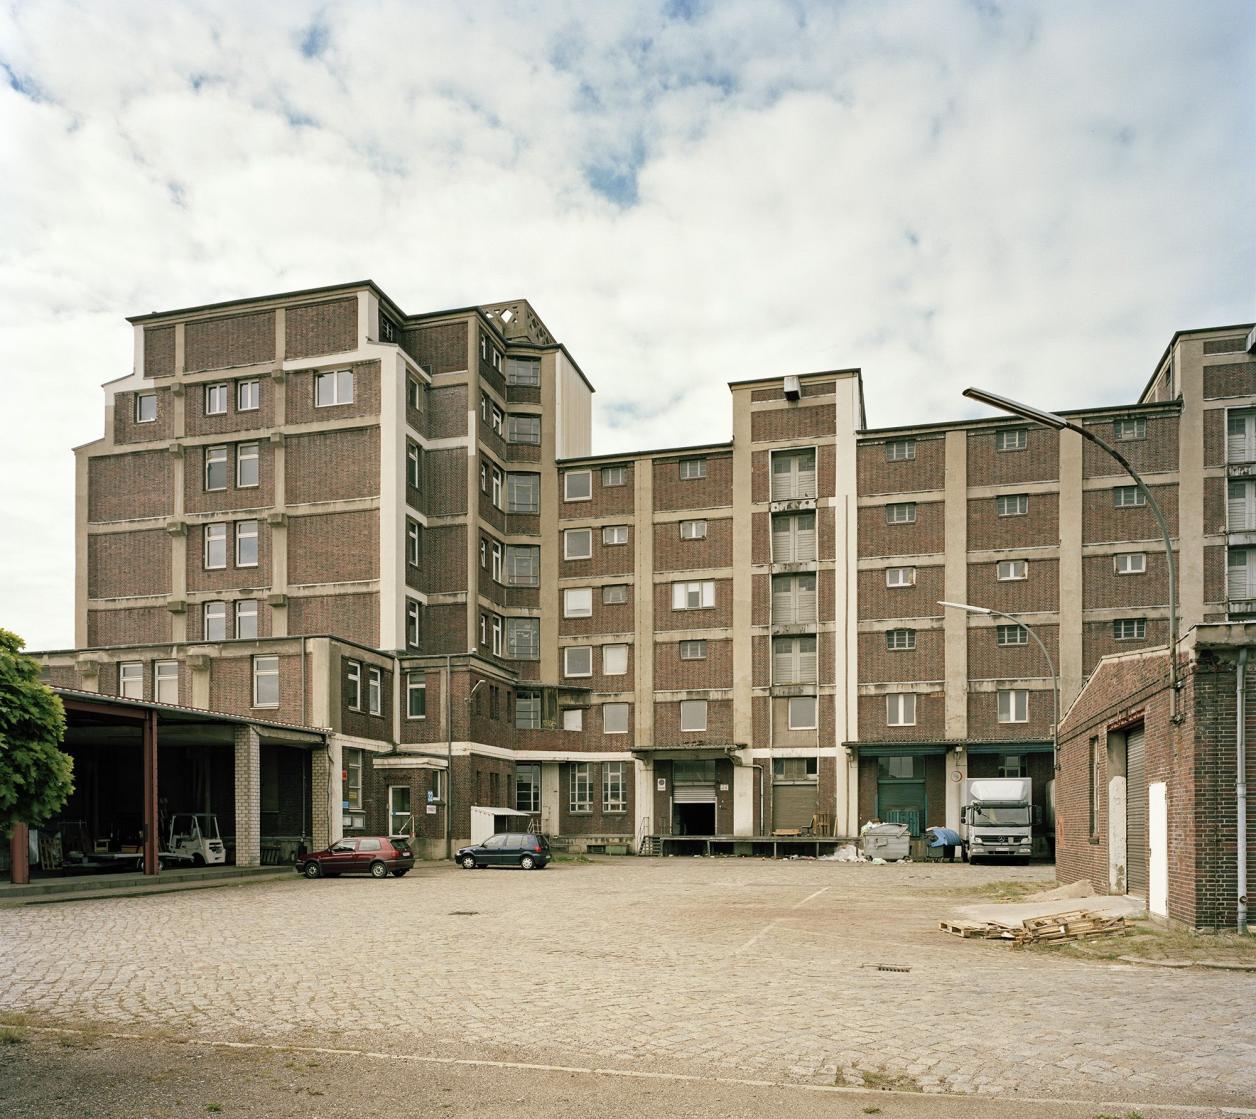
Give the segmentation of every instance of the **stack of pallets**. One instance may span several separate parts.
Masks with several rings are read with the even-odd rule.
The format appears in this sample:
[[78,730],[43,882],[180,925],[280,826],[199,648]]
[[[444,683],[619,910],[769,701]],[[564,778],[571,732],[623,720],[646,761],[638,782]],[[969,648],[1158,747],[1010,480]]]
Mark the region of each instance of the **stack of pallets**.
[[1037,943],[1057,943],[1113,935],[1122,935],[1132,927],[1124,916],[1112,916],[1084,910],[1028,918],[1016,926],[998,922],[939,921],[939,928],[943,931],[968,939],[980,939],[1008,941],[1017,947]]

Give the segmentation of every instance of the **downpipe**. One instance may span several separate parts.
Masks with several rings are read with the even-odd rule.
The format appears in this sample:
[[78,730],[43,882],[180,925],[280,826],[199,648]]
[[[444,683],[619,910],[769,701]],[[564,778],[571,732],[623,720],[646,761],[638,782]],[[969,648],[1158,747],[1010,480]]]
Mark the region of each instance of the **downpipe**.
[[1237,932],[1241,935],[1246,935],[1248,931],[1247,878],[1247,801],[1246,774],[1246,672],[1249,650],[1245,645],[1239,650],[1236,686],[1236,857],[1237,898],[1236,915]]

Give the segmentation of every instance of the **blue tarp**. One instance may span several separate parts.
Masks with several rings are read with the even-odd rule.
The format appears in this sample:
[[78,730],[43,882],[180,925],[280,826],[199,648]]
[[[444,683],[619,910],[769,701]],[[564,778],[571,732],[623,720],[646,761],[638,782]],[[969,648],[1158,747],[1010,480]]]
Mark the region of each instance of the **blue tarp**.
[[927,828],[927,833],[930,837],[929,847],[953,846],[961,845],[961,838],[956,831],[943,827]]

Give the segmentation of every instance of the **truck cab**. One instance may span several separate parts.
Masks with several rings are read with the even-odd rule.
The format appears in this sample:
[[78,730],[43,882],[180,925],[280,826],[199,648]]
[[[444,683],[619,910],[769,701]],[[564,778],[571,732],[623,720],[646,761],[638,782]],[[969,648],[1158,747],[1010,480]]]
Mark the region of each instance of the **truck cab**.
[[1032,803],[1032,786],[1030,778],[977,778],[965,780],[960,813],[960,835],[963,842],[963,856],[970,863],[982,858],[1018,859],[1028,862],[1032,849],[1032,828],[1040,812]]

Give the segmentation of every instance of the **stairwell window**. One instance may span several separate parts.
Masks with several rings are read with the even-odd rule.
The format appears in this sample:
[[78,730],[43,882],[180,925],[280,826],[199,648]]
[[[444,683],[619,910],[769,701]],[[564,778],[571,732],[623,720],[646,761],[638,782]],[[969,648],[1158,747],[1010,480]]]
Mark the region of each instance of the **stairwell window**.
[[996,566],[996,581],[1018,581],[1027,579],[1027,561],[1023,560],[1000,561]]
[[1231,532],[1256,530],[1256,482],[1240,480],[1228,482],[1227,491],[1227,529]]
[[539,512],[540,478],[539,474],[510,473],[507,478],[507,512],[514,514],[535,514]]
[[915,502],[888,503],[885,507],[886,524],[908,524],[915,523],[917,518],[917,507]]
[[1227,462],[1233,464],[1256,462],[1256,410],[1230,410],[1227,415]]
[[1137,553],[1126,553],[1114,555],[1114,569],[1116,575],[1137,575],[1146,573],[1147,557],[1146,553],[1139,552]]
[[520,444],[539,445],[541,441],[541,416],[529,414],[513,414],[509,417],[508,430],[508,441],[513,444]]
[[816,521],[814,512],[780,513],[772,515],[772,560],[776,564],[807,562],[816,560]]
[[676,611],[712,608],[715,604],[715,585],[713,580],[695,582],[678,582],[672,584],[672,609]]
[[1113,621],[1113,636],[1116,641],[1144,640],[1146,636],[1146,618],[1135,618],[1133,619],[1118,619]]
[[817,621],[817,578],[815,574],[772,576],[772,620],[774,624],[807,624]]
[[569,788],[569,811],[574,814],[586,814],[591,812],[592,790],[591,763],[576,763],[571,765]]
[[1120,486],[1113,489],[1113,502],[1115,508],[1141,507],[1146,504],[1146,496],[1138,486]]
[[204,387],[204,409],[205,415],[217,415],[226,414],[228,410],[229,390],[229,385],[225,382],[221,383],[209,384]]
[[506,656],[512,659],[534,661],[539,659],[539,640],[540,618],[526,618],[508,617],[506,621]]
[[119,684],[119,696],[123,698],[138,699],[143,699],[143,662],[121,662],[119,666],[118,680]]
[[705,478],[707,473],[707,463],[705,458],[688,458],[679,460],[679,476],[681,480],[694,480]]
[[226,603],[222,601],[211,601],[203,604],[203,641],[218,641],[225,640],[227,635],[226,623],[227,615]]
[[592,646],[571,646],[564,648],[564,676],[571,678],[590,677],[592,673]]
[[419,566],[422,558],[420,525],[414,520],[406,518],[406,559],[409,566]]
[[369,714],[379,716],[382,712],[382,671],[376,667],[367,667],[367,688],[368,710]]
[[603,734],[627,734],[629,727],[629,703],[608,703],[601,706]]
[[916,459],[916,439],[902,439],[888,441],[885,445],[885,457],[888,462],[908,461]]
[[817,638],[813,635],[774,637],[772,644],[773,660],[773,683],[778,684],[809,684],[817,682]]
[[250,488],[259,486],[259,443],[244,443],[237,446],[236,463],[236,482],[237,488]]
[[1023,626],[1006,624],[996,625],[996,642],[998,646],[1003,647],[1023,646],[1028,644],[1029,638],[1028,632]]
[[204,467],[204,489],[209,492],[226,490],[228,482],[228,448],[224,446],[208,447],[205,452]]
[[235,638],[240,639],[256,639],[258,635],[258,601],[254,599],[242,599],[235,602]]
[[1114,421],[1114,436],[1117,441],[1130,441],[1145,440],[1147,435],[1147,423],[1146,418],[1138,418],[1123,419]]
[[359,662],[351,660],[345,660],[344,704],[350,711],[361,711],[361,666]]
[[155,393],[140,393],[134,397],[134,404],[135,409],[134,416],[136,423],[148,423],[155,422],[157,418],[157,398]]
[[539,729],[541,725],[541,697],[539,692],[530,690],[519,690],[516,695],[515,714],[515,725],[517,729]]
[[533,359],[511,357],[506,360],[506,385],[515,386],[538,387],[540,383],[540,361]]
[[1029,691],[1022,689],[1000,689],[997,693],[998,723],[1028,723],[1028,703]]
[[773,451],[771,462],[771,501],[811,498],[816,497],[816,451],[812,448],[798,451]]
[[203,533],[203,566],[205,570],[224,569],[227,564],[227,525],[223,523],[209,523],[204,526]]
[[325,407],[352,404],[354,397],[353,370],[340,370],[315,374],[314,380],[315,407]]
[[909,651],[916,649],[916,631],[909,628],[897,628],[886,631],[886,645],[888,651]]
[[418,444],[408,439],[406,445],[406,483],[408,487],[417,490],[421,490],[421,450]]
[[563,474],[564,494],[564,501],[570,502],[591,500],[591,471],[569,471]]
[[996,513],[1000,517],[1028,515],[1029,498],[1027,494],[1008,494],[996,496]]
[[253,708],[277,708],[280,702],[279,657],[271,654],[270,656],[256,656],[252,658],[253,676]]
[[680,522],[680,540],[694,540],[707,538],[708,522],[704,520],[689,520]]
[[516,765],[516,810],[531,813],[539,812],[541,803],[541,766],[532,764]]
[[892,567],[886,569],[885,580],[887,588],[909,587],[916,585],[916,567]]
[[569,529],[564,532],[564,560],[581,560],[590,559],[592,555],[592,530],[587,528],[581,529]]
[[996,431],[995,442],[997,452],[1004,452],[1023,451],[1027,449],[1028,433],[1027,428],[1009,428]]
[[626,812],[626,788],[623,762],[607,762],[602,765],[603,775],[603,812],[617,814]]
[[236,407],[239,412],[258,410],[260,406],[260,382],[256,380],[243,380],[236,383]]
[[235,567],[255,567],[259,565],[258,540],[258,521],[254,520],[238,521],[235,527]]
[[679,705],[680,709],[679,729],[683,732],[695,732],[706,731],[708,724],[708,704],[706,700],[682,700]]
[[886,695],[887,707],[887,713],[886,720],[887,726],[894,727],[912,726],[916,725],[916,695],[912,693],[890,693]]

